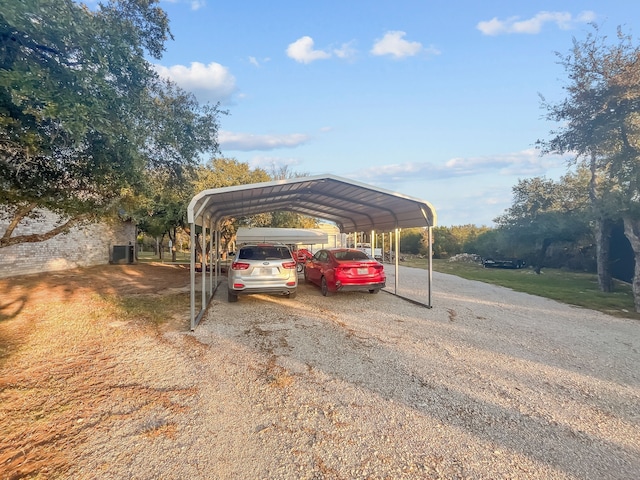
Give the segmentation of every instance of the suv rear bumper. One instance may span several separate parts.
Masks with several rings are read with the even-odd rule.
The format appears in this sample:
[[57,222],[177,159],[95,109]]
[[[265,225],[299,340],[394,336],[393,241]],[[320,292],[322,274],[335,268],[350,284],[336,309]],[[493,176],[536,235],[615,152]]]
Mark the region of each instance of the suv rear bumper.
[[229,288],[229,292],[235,295],[256,294],[272,294],[289,295],[292,293],[296,293],[298,287],[266,287],[254,288],[248,287],[240,290],[236,290],[232,288]]

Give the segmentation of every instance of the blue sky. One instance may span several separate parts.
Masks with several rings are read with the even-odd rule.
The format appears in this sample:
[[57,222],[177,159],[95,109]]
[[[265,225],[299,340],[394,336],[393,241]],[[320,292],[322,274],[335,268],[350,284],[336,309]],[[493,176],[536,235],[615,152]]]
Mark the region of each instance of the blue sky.
[[168,12],[173,39],[156,69],[196,95],[200,101],[218,102],[230,113],[221,118],[220,146],[223,155],[269,171],[287,164],[292,171],[314,175],[330,173],[429,201],[436,208],[439,226],[471,224],[493,226],[492,220],[512,204],[512,188],[519,179],[540,175],[556,179],[567,171],[567,158],[541,157],[534,147],[536,140],[546,138],[554,125],[543,119],[539,93],[552,101],[563,100],[565,76],[554,52],[569,53],[573,38],[584,39],[595,21],[613,42],[617,25],[635,36],[640,13],[639,0],[524,1],[356,0],[289,1],[277,0],[161,0],[160,6]]

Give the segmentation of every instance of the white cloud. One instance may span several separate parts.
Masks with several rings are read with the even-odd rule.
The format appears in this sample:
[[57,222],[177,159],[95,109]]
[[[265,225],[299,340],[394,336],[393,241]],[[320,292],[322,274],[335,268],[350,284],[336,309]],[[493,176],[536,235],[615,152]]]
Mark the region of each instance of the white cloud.
[[253,56],[249,56],[248,59],[249,63],[253,65],[258,68],[260,67],[271,60],[268,56],[260,60]]
[[353,42],[348,42],[343,44],[340,48],[334,49],[333,52],[335,56],[341,59],[350,59],[354,57],[357,53],[356,49],[353,46]]
[[432,180],[493,174],[503,176],[536,176],[543,175],[549,170],[561,166],[567,159],[556,155],[540,156],[538,150],[529,149],[519,152],[489,156],[462,158],[453,158],[442,164],[437,165],[426,162],[417,162],[385,165],[359,171],[357,176],[364,181],[375,182],[388,181],[399,182],[419,179]]
[[476,28],[481,31],[484,35],[495,36],[503,34],[521,33],[522,34],[538,34],[546,23],[555,23],[558,28],[565,30],[572,29],[578,24],[587,23],[595,21],[596,17],[595,13],[591,11],[584,11],[574,17],[570,12],[557,12],[541,11],[531,18],[523,20],[516,16],[501,20],[496,17],[487,21],[482,21],[477,24]]
[[509,176],[516,175],[522,175],[531,176],[542,175],[548,170],[557,166],[565,160],[561,156],[554,155],[540,156],[539,150],[533,149],[528,149],[523,151],[519,152],[480,157],[460,158],[453,158],[446,162],[443,167],[442,172],[449,176],[477,175],[487,173],[487,171]]
[[331,53],[321,50],[314,50],[314,42],[312,38],[308,36],[304,36],[288,45],[286,52],[288,56],[298,62],[307,64],[316,60],[327,59],[331,57]]
[[512,190],[510,186],[492,184],[478,190],[471,188],[467,185],[461,184],[454,187],[451,183],[448,187],[449,193],[439,193],[431,191],[429,199],[436,209],[439,226],[449,226],[473,224],[478,225],[492,226],[495,218],[504,213],[512,204],[513,197]]
[[188,3],[190,6],[191,10],[196,11],[206,6],[206,0],[163,0],[169,3],[177,4],[178,3]]
[[158,74],[173,81],[185,90],[191,92],[201,101],[208,101],[225,103],[229,103],[230,99],[237,89],[235,78],[226,67],[214,62],[207,65],[199,62],[193,62],[190,67],[180,65],[176,65],[169,67],[158,65],[154,66]]
[[488,225],[507,208],[512,204],[512,188],[520,178],[539,176],[554,177],[566,171],[568,156],[563,157],[554,155],[540,157],[538,150],[532,148],[518,152],[465,158],[461,157],[453,158],[442,164],[423,162],[415,162],[377,166],[343,175],[348,178],[419,198],[424,198],[433,204],[437,212],[439,225],[462,225],[467,224]]
[[[389,55],[395,58],[403,58],[409,56],[414,56],[423,51],[423,47],[421,43],[417,42],[409,42],[403,38],[406,34],[406,32],[400,31],[387,31],[382,39],[377,39],[372,48],[370,53],[377,56]],[[431,48],[431,53],[438,52],[435,49]]]
[[306,143],[311,139],[308,135],[302,134],[268,135],[259,135],[244,133],[237,133],[224,131],[220,131],[218,137],[219,143],[222,150],[251,151],[258,150],[265,151],[283,148],[293,148]]

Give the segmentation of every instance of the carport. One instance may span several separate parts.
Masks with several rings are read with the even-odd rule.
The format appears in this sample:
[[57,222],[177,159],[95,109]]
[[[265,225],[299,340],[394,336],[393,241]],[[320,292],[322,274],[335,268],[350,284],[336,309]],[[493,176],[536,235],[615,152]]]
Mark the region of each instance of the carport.
[[[423,305],[431,308],[432,258],[432,229],[436,224],[437,218],[435,210],[429,202],[332,175],[327,174],[205,190],[193,197],[188,207],[188,219],[191,235],[191,330],[195,329],[202,317],[218,286],[220,273],[219,251],[221,222],[225,219],[249,216],[261,213],[279,211],[289,211],[333,222],[337,225],[341,233],[366,234],[371,236],[371,247],[374,248],[377,234],[381,234],[384,243],[385,234],[389,233],[390,246],[395,246],[395,294],[397,294],[400,229],[426,226],[428,233],[429,252],[428,257],[427,298]],[[206,250],[205,240],[209,234],[209,251],[214,253],[207,266],[205,254],[202,259],[200,311],[196,312],[196,248],[196,226],[202,226],[202,247]]]

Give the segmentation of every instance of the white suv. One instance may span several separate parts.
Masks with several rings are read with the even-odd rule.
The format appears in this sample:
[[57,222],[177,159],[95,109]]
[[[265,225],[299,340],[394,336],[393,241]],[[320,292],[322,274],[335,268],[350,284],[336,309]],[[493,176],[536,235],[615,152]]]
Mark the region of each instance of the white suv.
[[260,293],[286,295],[290,298],[295,298],[298,284],[298,275],[296,269],[296,263],[289,248],[282,244],[248,244],[240,247],[237,252],[228,271],[228,302],[234,302],[238,301],[238,295]]

